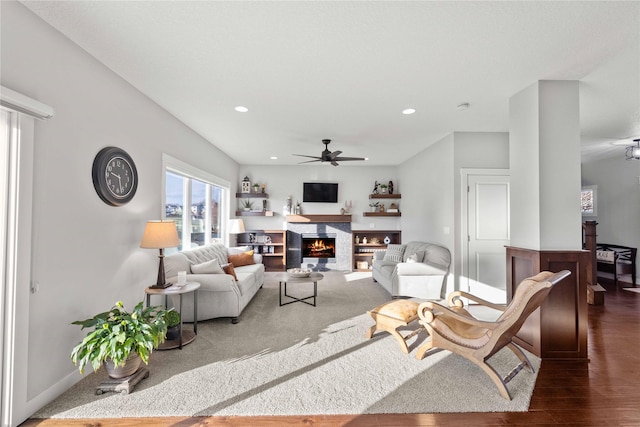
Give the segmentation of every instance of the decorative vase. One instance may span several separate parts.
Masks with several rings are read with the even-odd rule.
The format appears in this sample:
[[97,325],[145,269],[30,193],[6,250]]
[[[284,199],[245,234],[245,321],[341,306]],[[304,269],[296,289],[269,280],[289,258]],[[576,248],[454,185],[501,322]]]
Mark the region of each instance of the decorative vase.
[[116,379],[127,377],[133,375],[139,368],[141,361],[140,356],[136,353],[131,353],[124,366],[115,366],[111,359],[103,362],[104,367],[110,377]]
[[380,187],[380,193],[382,194],[386,194],[387,192],[387,188],[385,187]]
[[180,326],[181,325],[174,325],[176,326],[169,327],[167,331],[166,338],[166,340],[175,340],[179,338]]

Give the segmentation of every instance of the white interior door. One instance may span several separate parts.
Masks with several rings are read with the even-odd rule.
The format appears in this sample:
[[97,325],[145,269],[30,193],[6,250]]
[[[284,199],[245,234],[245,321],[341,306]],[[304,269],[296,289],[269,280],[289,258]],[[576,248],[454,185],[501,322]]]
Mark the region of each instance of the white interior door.
[[509,175],[502,175],[467,174],[467,248],[463,253],[467,255],[465,276],[468,280],[468,291],[473,294],[496,303],[506,303],[506,248],[510,241],[509,190]]

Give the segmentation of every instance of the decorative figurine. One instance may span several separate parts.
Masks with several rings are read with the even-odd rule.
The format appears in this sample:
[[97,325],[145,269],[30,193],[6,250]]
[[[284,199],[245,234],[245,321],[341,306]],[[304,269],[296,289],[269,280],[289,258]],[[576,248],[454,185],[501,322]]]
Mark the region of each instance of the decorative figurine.
[[379,194],[378,189],[379,185],[377,180],[376,179],[372,193],[373,194]]
[[389,194],[393,194],[393,182],[390,180],[388,184],[388,192]]
[[359,244],[360,243],[360,239],[358,235],[356,235],[355,238],[355,244]]

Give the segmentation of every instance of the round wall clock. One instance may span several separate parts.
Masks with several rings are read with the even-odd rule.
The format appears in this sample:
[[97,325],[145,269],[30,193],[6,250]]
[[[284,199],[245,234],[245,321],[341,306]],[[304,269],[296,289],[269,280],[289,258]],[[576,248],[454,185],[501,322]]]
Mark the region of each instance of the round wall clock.
[[134,196],[137,190],[138,180],[137,170],[134,162],[127,152],[117,147],[104,147],[96,156],[93,163],[92,176],[94,188],[101,199],[106,203],[112,206],[120,206],[129,202]]

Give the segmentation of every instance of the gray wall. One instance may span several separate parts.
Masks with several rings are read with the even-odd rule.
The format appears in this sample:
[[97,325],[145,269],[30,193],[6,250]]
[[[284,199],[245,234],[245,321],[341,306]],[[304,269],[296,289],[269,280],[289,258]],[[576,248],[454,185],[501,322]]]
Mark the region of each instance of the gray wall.
[[[144,288],[155,282],[158,264],[157,251],[138,248],[146,220],[160,218],[163,211],[161,156],[165,153],[231,182],[238,176],[238,165],[227,156],[196,134],[18,3],[2,1],[1,32],[1,84],[51,105],[56,111],[55,117],[46,122],[35,122],[32,279],[39,283],[39,292],[30,295],[27,307],[21,307],[18,321],[28,338],[28,348],[21,349],[24,358],[16,363],[26,365],[27,378],[16,378],[17,382],[27,383],[27,396],[14,396],[26,417],[80,378],[69,358],[70,350],[86,333],[69,323],[108,309],[120,299],[129,307],[144,299]],[[93,159],[101,147],[114,145],[125,149],[135,161],[139,174],[139,186],[134,200],[123,207],[109,207],[99,199],[92,185],[91,170]]]

